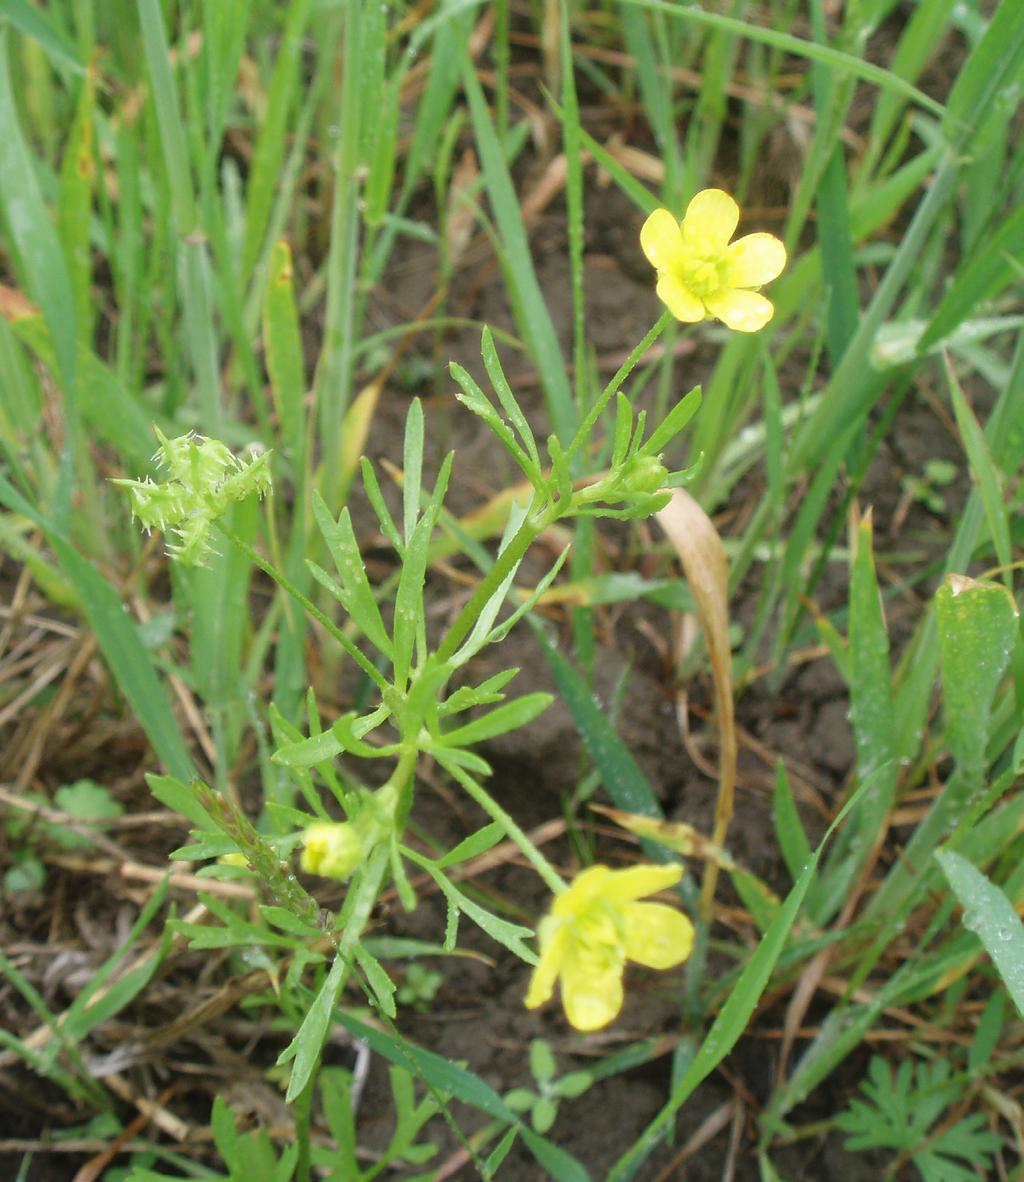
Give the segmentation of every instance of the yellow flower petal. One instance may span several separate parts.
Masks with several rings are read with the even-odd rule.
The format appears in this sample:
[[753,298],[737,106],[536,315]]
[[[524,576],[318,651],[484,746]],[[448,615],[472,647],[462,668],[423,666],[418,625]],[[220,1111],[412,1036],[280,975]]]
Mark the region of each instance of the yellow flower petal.
[[574,956],[570,954],[566,958],[562,973],[562,999],[568,1021],[577,1029],[584,1032],[596,1030],[609,1024],[618,1015],[623,1003],[622,963],[597,963],[585,956]]
[[687,289],[673,273],[663,273],[658,280],[656,290],[658,296],[678,320],[688,323],[694,323],[704,319],[705,313],[704,305],[700,299]]
[[549,916],[542,920],[538,932],[541,950],[539,960],[533,971],[524,1003],[528,1009],[533,1009],[543,1004],[551,998],[558,975],[562,971],[566,936],[565,928],[563,924]]
[[695,253],[704,257],[723,252],[734,232],[739,220],[739,207],[730,195],[719,189],[707,189],[698,193],[689,204],[681,227],[684,252],[688,255]]
[[682,876],[682,867],[676,863],[672,865],[640,865],[618,871],[613,871],[602,893],[604,897],[617,902],[630,902],[661,891],[677,883]]
[[782,271],[786,262],[786,252],[783,243],[770,233],[754,233],[741,238],[726,248],[725,263],[722,273],[722,284],[728,288],[745,288],[758,287],[775,279]]
[[666,905],[657,903],[629,903],[623,907],[626,933],[626,954],[629,959],[653,969],[666,969],[682,963],[691,953],[694,936],[693,925],[685,915]]
[[552,915],[562,919],[576,918],[582,914],[590,902],[603,894],[605,881],[613,872],[607,867],[600,864],[596,864],[579,873],[568,889],[556,896],[552,906]]
[[646,219],[640,233],[641,246],[646,256],[653,266],[660,271],[669,270],[678,265],[682,252],[682,237],[679,224],[674,216],[666,209],[657,209]]
[[758,293],[747,291],[724,289],[705,298],[705,303],[709,312],[735,331],[754,332],[762,328],[771,318],[774,312],[774,307],[768,299]]

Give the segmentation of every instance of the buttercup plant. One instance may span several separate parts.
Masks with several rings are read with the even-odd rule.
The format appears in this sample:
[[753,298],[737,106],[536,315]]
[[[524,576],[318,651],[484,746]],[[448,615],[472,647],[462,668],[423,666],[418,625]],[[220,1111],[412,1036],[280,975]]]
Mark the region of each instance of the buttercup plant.
[[[835,1110],[874,1045],[892,1077],[909,1049],[953,1074],[883,1095],[915,1111],[949,1093],[914,1141],[886,1135],[879,1104],[853,1129],[912,1169],[1012,1177],[1022,1158],[1015,1105],[1024,983],[1024,653],[1020,625],[1024,356],[1019,276],[1024,178],[1014,136],[1024,108],[1021,1],[882,0],[860,4],[502,4],[287,0],[280,4],[5,3],[0,31],[0,539],[9,602],[0,607],[0,830],[0,1072],[18,1136],[0,1142],[0,1176],[89,1169],[129,1182],[191,1178],[439,1182],[452,1177],[622,1182],[669,1175],[695,1152],[718,1174],[740,1153],[765,1178],[801,1176],[812,1158],[854,1175]],[[734,1133],[692,1128],[715,1072],[731,1082]],[[69,778],[109,793],[106,811],[59,788]]]
[[[400,564],[392,623],[388,627],[362,560],[348,509],[336,514],[316,492],[311,509],[335,571],[308,560],[309,573],[346,616],[344,631],[253,548],[222,527],[224,533],[327,628],[377,691],[369,707],[322,723],[311,689],[308,696],[309,733],[304,735],[272,709],[276,762],[288,769],[309,811],[278,805],[269,814],[279,833],[261,834],[230,801],[197,780],[191,788],[166,776],[151,780],[156,795],[194,817],[196,801],[208,826],[179,857],[241,855],[275,900],[263,913],[269,947],[293,944],[290,979],[299,982],[303,966],[332,957],[297,1034],[278,1062],[293,1064],[286,1097],[292,1101],[310,1085],[329,1027],[329,1016],[354,966],[359,965],[381,1014],[393,1017],[395,986],[361,939],[372,909],[390,875],[403,906],[413,908],[417,900],[404,868],[408,862],[427,872],[445,896],[450,914],[445,947],[454,947],[459,917],[465,915],[534,968],[524,1002],[532,1009],[549,1000],[559,979],[567,1019],[582,1032],[612,1023],[622,1006],[625,961],[660,970],[680,965],[690,953],[695,932],[687,916],[667,904],[639,901],[679,882],[682,866],[590,867],[569,885],[483,785],[491,767],[474,748],[481,742],[524,725],[549,705],[550,695],[534,692],[507,701],[505,691],[517,670],[505,669],[481,683],[450,690],[451,678],[485,647],[499,643],[553,582],[567,554],[563,552],[529,595],[500,620],[522,560],[537,537],[557,523],[585,517],[642,518],[662,509],[691,473],[667,468],[663,453],[699,409],[700,391],[694,388],[648,432],[645,412],[637,413],[621,386],[669,321],[662,315],[589,408],[572,439],[547,438],[545,458],[504,373],[489,329],[482,332],[481,353],[498,405],[459,364],[450,365],[460,401],[486,424],[523,473],[531,492],[511,509],[501,543],[467,602],[435,643],[428,640],[424,594],[429,549],[441,521],[454,455],[445,456],[432,489],[422,488],[424,421],[419,401],[413,401],[405,425],[401,518],[392,517],[370,463],[361,461],[365,494]],[[666,269],[658,285],[674,313],[695,311],[680,294],[686,281],[708,310],[747,330],[771,315],[768,301],[729,285],[766,281],[781,265],[778,252],[757,234],[725,249],[736,220],[722,200],[704,193],[691,206],[681,231],[658,217],[644,227],[644,243]],[[215,440],[161,438],[160,460],[171,470],[167,484],[126,480],[134,512],[147,526],[173,530],[181,542],[169,550],[178,561],[201,561],[217,517],[244,488],[260,495],[270,490],[265,456],[243,464]],[[514,841],[554,895],[550,914],[539,927],[540,959],[525,942],[534,933],[487,911],[463,893],[445,871],[453,862],[484,851],[503,837]],[[431,859],[403,843],[419,759],[429,755],[491,817],[491,823],[446,856]],[[289,860],[300,845],[299,867],[307,873],[350,883],[339,913],[326,914],[290,873]],[[375,791],[336,774],[332,762],[339,756],[392,762],[390,777]],[[579,457],[589,452],[611,399],[616,405],[604,472],[582,477]],[[258,943],[251,924],[240,927],[221,909],[228,930],[220,942]],[[336,820],[323,802],[325,793],[345,819]],[[218,863],[210,873],[239,873]],[[691,269],[699,252],[704,270]]]

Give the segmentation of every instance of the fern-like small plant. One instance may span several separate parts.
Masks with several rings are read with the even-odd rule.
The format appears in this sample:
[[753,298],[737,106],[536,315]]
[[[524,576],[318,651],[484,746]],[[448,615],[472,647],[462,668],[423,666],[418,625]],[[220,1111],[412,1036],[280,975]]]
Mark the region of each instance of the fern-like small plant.
[[944,1120],[949,1109],[963,1097],[963,1080],[952,1074],[949,1063],[942,1059],[930,1062],[904,1060],[894,1073],[883,1058],[874,1056],[860,1090],[863,1098],[854,1098],[835,1123],[849,1135],[845,1143],[848,1149],[888,1148],[913,1162],[925,1182],[972,1182],[992,1176],[992,1153],[998,1148],[1001,1138],[984,1127],[985,1115],[976,1112],[948,1125]]

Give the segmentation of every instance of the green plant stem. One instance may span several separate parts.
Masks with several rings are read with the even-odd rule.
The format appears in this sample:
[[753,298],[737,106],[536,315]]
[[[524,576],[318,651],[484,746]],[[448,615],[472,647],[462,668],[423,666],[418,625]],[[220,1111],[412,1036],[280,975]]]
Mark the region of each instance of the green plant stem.
[[316,1078],[315,1074],[310,1076],[306,1085],[293,1102],[296,1141],[298,1145],[298,1154],[295,1173],[296,1182],[310,1182],[311,1173],[310,1144],[312,1096]]
[[[396,830],[400,833],[404,828],[406,819],[412,803],[414,775],[419,755],[418,747],[413,744],[404,749],[389,779],[377,792],[378,797],[394,796],[395,802],[394,813]],[[416,728],[418,734],[420,724]]]
[[445,635],[435,653],[435,659],[440,663],[444,663],[454,655],[459,645],[472,629],[482,609],[510,572],[523,557],[535,539],[560,516],[556,509],[550,508],[537,517],[529,513],[506,547],[500,552],[491,568],[481,581]]
[[[327,978],[333,989],[332,1006],[338,1002],[351,971],[354,961],[354,949],[360,940],[380,891],[381,884],[388,862],[387,843],[381,843],[371,854],[363,872],[355,878],[346,896],[339,920],[342,929],[340,938],[336,938],[337,928],[330,935],[337,951],[337,957],[330,973],[338,972],[337,979]],[[307,1012],[307,1017],[295,1038],[279,1059],[279,1064],[295,1057],[295,1064],[285,1099],[287,1103],[292,1103],[299,1097],[311,1079],[315,1079],[323,1044],[322,1037],[314,1056],[299,1053],[309,1016]]]
[[448,765],[447,769],[481,808],[506,831],[508,836],[521,850],[554,894],[559,894],[567,889],[565,882],[539,849],[513,819],[478,782],[454,765]]
[[[561,518],[570,516],[583,505],[604,495],[591,486],[573,497],[570,505],[555,503],[537,514],[529,513],[506,547],[500,552],[495,561],[459,614],[436,651],[435,658],[442,663],[454,655],[460,643],[471,630],[483,607],[540,534]],[[568,461],[589,436],[602,411],[621,384],[672,319],[667,311],[633,350],[593,406],[566,454]]]
[[252,546],[240,538],[222,522],[217,522],[218,527],[225,537],[242,550],[250,560],[277,583],[279,587],[292,597],[315,619],[319,622],[377,686],[382,691],[389,687],[388,681],[358,647],[297,587]]
[[567,460],[571,460],[576,453],[586,442],[604,410],[621,385],[672,320],[671,314],[666,310],[644,337],[634,348],[597,399],[577,431],[566,453]]

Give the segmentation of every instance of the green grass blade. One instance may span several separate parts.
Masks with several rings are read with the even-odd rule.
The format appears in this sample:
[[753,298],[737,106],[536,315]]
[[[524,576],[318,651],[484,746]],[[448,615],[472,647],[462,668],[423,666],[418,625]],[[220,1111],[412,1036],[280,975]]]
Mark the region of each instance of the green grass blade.
[[406,1069],[412,1069],[428,1084],[439,1091],[446,1093],[495,1119],[515,1123],[517,1118],[500,1097],[486,1082],[456,1063],[369,1024],[346,1010],[334,1010],[334,1020],[387,1061]]
[[1017,208],[992,233],[986,236],[981,246],[956,273],[954,280],[935,312],[919,343],[919,350],[923,351],[949,336],[966,318],[976,314],[982,306],[1015,280],[1019,281],[1019,271],[1015,269],[1012,260],[1024,256],[1024,208]]
[[862,420],[869,410],[877,393],[873,387],[868,357],[878,329],[889,314],[940,214],[946,205],[956,180],[958,165],[954,157],[947,155],[940,163],[931,186],[919,207],[869,306],[830,383],[828,392],[795,442],[790,459],[790,469],[800,469],[823,451],[827,441]]
[[224,419],[221,405],[218,349],[213,317],[214,303],[209,259],[205,240],[197,236],[198,216],[185,124],[181,116],[177,89],[172,72],[163,17],[158,0],[138,0],[139,15],[162,153],[169,185],[171,210],[178,238],[172,250],[181,268],[182,302],[187,340],[201,407],[200,420],[203,431],[217,439],[223,435]]
[[[141,468],[147,467],[152,451],[152,436],[151,423],[138,399],[132,398],[113,372],[90,350],[83,348],[78,351],[78,391],[83,420],[100,438],[115,447],[126,460]],[[49,326],[40,314],[31,314],[13,321],[12,328],[14,333],[42,363],[55,373],[58,365]]]
[[0,1027],[0,1045],[6,1045],[41,1075],[50,1078],[64,1087],[70,1096],[95,1103],[100,1100],[102,1093],[95,1081],[91,1079],[75,1043],[62,1028],[58,1019],[34,985],[23,975],[12,961],[0,949],[0,978],[6,979],[28,1004],[37,1017],[48,1027],[54,1042],[62,1045],[66,1057],[70,1060],[77,1074],[77,1078],[55,1062],[52,1050],[40,1052]]
[[4,477],[0,475],[0,499],[8,508],[33,520],[44,532],[81,602],[83,610],[117,682],[146,733],[158,757],[172,775],[187,781],[194,775],[194,766],[153,663],[124,607],[122,599],[102,576],[51,523],[21,496]]
[[135,335],[140,320],[145,314],[141,304],[144,244],[144,218],[141,188],[141,165],[138,141],[133,132],[123,126],[118,128],[114,140],[114,161],[119,187],[115,224],[110,228],[111,246],[108,258],[112,271],[113,285],[120,311],[119,321],[116,327],[115,368],[120,380],[128,385],[141,385],[141,378],[136,376],[139,368]]
[[[812,78],[819,128],[833,146],[817,185],[818,237],[822,253],[822,273],[825,279],[825,291],[828,354],[833,368],[837,366],[850,340],[854,337],[859,319],[859,299],[855,269],[847,192],[848,186],[843,150],[833,133],[833,104],[838,98],[838,89],[834,86],[831,73],[818,63],[812,67]],[[812,19],[817,37],[824,42],[825,34],[821,0],[812,4]],[[848,96],[842,102],[848,106]]]
[[849,640],[851,716],[857,755],[857,772],[861,782],[872,781],[871,793],[865,793],[823,868],[820,890],[815,893],[813,912],[816,924],[823,925],[838,910],[870,856],[892,801],[899,770],[889,655],[889,644],[872,551],[873,531],[870,517],[859,524],[851,570]]
[[677,135],[672,78],[661,68],[647,15],[639,5],[621,0],[618,7],[625,47],[636,63],[637,80],[646,115],[652,129],[659,154],[665,166],[664,194],[671,204],[681,203],[685,185],[695,188],[692,178],[686,178],[682,152]]
[[93,142],[93,73],[91,69],[81,83],[77,108],[62,160],[57,195],[57,225],[66,260],[75,308],[77,336],[82,345],[89,345],[94,308],[91,290],[92,241],[91,236],[92,193],[94,181]]
[[790,934],[806,895],[814,880],[819,859],[830,837],[872,784],[867,780],[839,813],[776,914],[683,1076],[675,1086],[668,1101],[628,1151],[618,1159],[609,1173],[607,1182],[627,1182],[665,1134],[672,1119],[696,1088],[723,1060],[744,1032]]
[[153,101],[156,113],[162,150],[173,211],[178,233],[183,236],[195,230],[197,220],[191,167],[184,124],[180,112],[177,90],[171,70],[169,50],[162,11],[158,0],[138,0],[138,9]]
[[467,57],[463,72],[463,83],[468,97],[475,136],[485,179],[502,241],[511,297],[523,337],[538,369],[555,433],[565,443],[572,439],[577,419],[574,401],[566,373],[565,362],[530,256],[529,245],[516,194],[472,63]]
[[162,941],[156,941],[157,947],[138,964],[104,990],[106,983],[162,907],[170,885],[169,872],[161,882],[142,908],[127,937],[97,970],[88,983],[77,995],[68,1010],[64,1022],[64,1029],[69,1037],[76,1041],[85,1038],[91,1030],[117,1013],[144,989],[169,951],[171,933],[166,931]]
[[405,161],[403,185],[398,208],[404,209],[415,186],[432,163],[446,126],[452,115],[452,106],[458,89],[464,45],[472,28],[475,3],[466,3],[462,0],[442,0],[435,18],[424,22],[418,27],[410,43],[411,50],[433,32],[428,73],[423,93],[417,104],[415,123]]
[[77,333],[74,297],[70,278],[58,235],[47,209],[23,135],[11,86],[11,76],[6,30],[0,30],[0,200],[10,243],[16,254],[19,272],[29,294],[41,308],[49,328],[60,377],[69,403],[73,401],[76,372]]
[[566,161],[566,201],[573,312],[573,355],[577,414],[581,419],[584,414],[587,382],[585,305],[583,281],[584,214],[582,154],[580,115],[572,54],[568,6],[562,5],[560,12],[561,64],[563,79],[561,114],[564,152]]
[[[305,564],[309,526],[308,422],[305,408],[306,382],[300,327],[296,310],[291,253],[286,241],[278,241],[272,249],[263,312],[263,337],[266,363],[282,446],[280,458],[290,467],[294,482],[294,498],[284,568],[290,582],[304,592],[309,588],[309,574]],[[286,719],[295,720],[306,685],[305,640],[307,630],[305,614],[290,597],[281,592],[283,617],[275,657],[274,704]]]
[[236,98],[239,66],[246,41],[253,0],[222,0],[219,4],[202,6],[203,44],[197,72],[202,94],[206,133],[201,171],[203,199],[215,196],[223,135],[229,111]]
[[1018,611],[1012,596],[1005,588],[995,584],[958,579],[952,575],[936,595],[936,603],[946,720],[946,740],[960,772],[974,792],[983,784],[988,740],[990,733],[993,701],[1007,666],[1017,633]]
[[[643,183],[638,180],[597,140],[587,132],[585,128],[580,127],[580,138],[583,146],[593,157],[596,163],[615,181],[618,186],[637,206],[643,213],[648,214],[661,207],[662,203],[656,194],[652,193]],[[562,114],[556,104],[555,111]]]
[[984,147],[986,124],[1000,118],[1001,97],[1008,87],[1007,97],[1015,97],[1018,105],[1021,73],[1024,68],[1024,26],[1018,6],[1011,2],[1003,2],[997,6],[985,32],[961,69],[949,97],[944,129],[951,142],[974,152]]
[[1004,892],[961,855],[950,851],[938,851],[935,856],[964,910],[963,925],[976,934],[991,957],[1020,1015],[1024,1018],[1024,926],[1014,905]]
[[[653,788],[629,749],[594,700],[592,688],[561,653],[549,643],[538,624],[534,622],[534,633],[551,669],[560,694],[573,717],[585,747],[610,797],[617,808],[627,812],[658,818],[664,815]],[[646,856],[658,861],[666,861],[674,856],[663,846],[646,840],[643,844]]]
[[[179,571],[180,578],[187,590],[191,620],[190,650],[193,678],[210,712],[223,758],[218,760],[217,774],[222,778],[235,758],[241,722],[241,700],[245,687],[242,671],[244,638],[249,625],[248,592],[253,566],[241,548],[234,545],[223,545],[222,552],[211,556],[207,565],[190,571]],[[233,506],[225,521],[237,537],[251,546],[259,518],[258,500],[251,498]]]
[[1008,666],[1017,636],[1018,614],[1013,599],[1004,586],[949,576],[936,595],[935,607],[943,685],[947,744],[957,764],[924,820],[919,824],[905,851],[869,904],[867,917],[895,923],[914,896],[922,874],[934,850],[966,812],[971,800],[985,789],[985,754],[990,732],[993,698]]
[[779,847],[793,883],[798,880],[811,856],[811,849],[798,814],[784,763],[781,758],[777,762],[775,787],[773,797],[773,812]]
[[284,456],[294,468],[297,482],[301,482],[306,450],[306,421],[304,405],[306,390],[306,382],[301,335],[295,300],[292,256],[288,243],[282,240],[274,244],[270,259],[270,273],[265,296],[263,316],[263,334],[267,369],[270,377],[273,402],[277,413]]
[[242,248],[240,274],[244,277],[252,274],[263,249],[275,191],[279,182],[285,152],[288,121],[298,86],[302,44],[310,7],[309,0],[295,0],[289,5],[267,93],[266,116],[258,129],[247,186],[245,235]]
[[[360,89],[360,62],[364,49],[363,30],[367,0],[355,0],[344,7],[343,81],[336,121],[339,131],[331,227],[331,244],[326,268],[327,296],[323,343],[318,364],[315,388],[322,454],[330,458],[340,453],[342,425],[351,398],[354,367],[354,345],[357,334],[359,297],[357,289],[361,182],[360,169],[361,119],[378,117],[378,111],[364,111]],[[324,468],[322,483],[325,499],[334,507],[340,498],[341,474],[337,468]]]
[[27,568],[40,591],[52,605],[81,612],[81,604],[77,593],[66,577],[63,571],[48,560],[33,543],[26,538],[27,528],[13,516],[0,513],[0,549],[14,561]]
[[902,95],[933,114],[942,115],[946,112],[943,105],[902,79],[875,64],[851,54],[805,40],[780,31],[698,8],[682,7],[667,0],[619,0],[633,5],[664,13],[679,20],[731,33],[739,37],[756,41],[823,65],[835,71]]
[[947,355],[945,369],[957,423],[969,462],[972,477],[978,489],[993,546],[1007,586],[1012,594],[1013,587],[1012,550],[1010,528],[1001,477],[995,465],[983,432],[966,400]]
[[85,65],[76,48],[69,42],[64,33],[54,26],[44,10],[31,4],[26,0],[0,0],[0,18],[8,22],[21,33],[37,42],[54,61],[79,74],[85,72]]
[[[889,72],[911,83],[918,77],[947,31],[949,14],[958,0],[926,0],[916,6],[900,38],[899,44],[889,64]],[[867,138],[868,150],[860,166],[860,182],[873,173],[875,165],[907,102],[906,96],[890,91],[883,91],[877,97]]]

